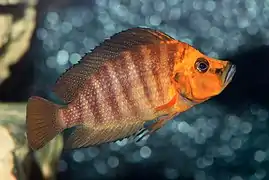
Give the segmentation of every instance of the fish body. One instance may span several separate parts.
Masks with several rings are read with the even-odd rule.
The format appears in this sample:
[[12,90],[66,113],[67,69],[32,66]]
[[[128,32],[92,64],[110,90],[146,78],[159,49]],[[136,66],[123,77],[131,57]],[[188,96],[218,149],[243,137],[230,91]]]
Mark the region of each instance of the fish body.
[[[124,138],[138,135],[146,129],[146,134],[150,134],[162,127],[168,121],[180,113],[185,111],[197,104],[201,103],[218,94],[229,84],[235,72],[235,66],[229,62],[217,60],[206,56],[186,43],[176,40],[162,32],[145,28],[133,28],[114,35],[97,47],[90,53],[85,55],[80,62],[69,69],[59,78],[54,87],[54,92],[68,105],[64,106],[58,105],[36,96],[31,97],[28,101],[26,122],[27,126],[27,136],[29,144],[33,149],[39,149],[64,130],[72,127],[76,129],[65,142],[65,148],[80,148],[118,140]],[[145,123],[155,119],[154,123],[145,129]]]
[[[68,105],[72,108],[65,109],[64,116],[68,119],[72,119],[72,122],[67,126],[71,126],[76,122],[82,120],[86,122],[92,119],[97,123],[118,123],[123,122],[128,119],[132,119],[131,122],[149,120],[156,118],[155,108],[164,104],[172,99],[175,94],[175,90],[170,89],[173,85],[170,78],[172,76],[174,60],[177,55],[173,53],[168,54],[168,50],[174,48],[173,50],[180,48],[176,44],[171,46],[164,44],[159,47],[155,46],[149,47],[141,47],[139,52],[124,52],[119,59],[107,62],[100,68],[98,72],[94,74],[86,81],[84,86],[79,90],[78,97]],[[69,118],[74,114],[80,114],[85,112],[84,108],[88,108],[87,113],[85,113],[85,117]]]

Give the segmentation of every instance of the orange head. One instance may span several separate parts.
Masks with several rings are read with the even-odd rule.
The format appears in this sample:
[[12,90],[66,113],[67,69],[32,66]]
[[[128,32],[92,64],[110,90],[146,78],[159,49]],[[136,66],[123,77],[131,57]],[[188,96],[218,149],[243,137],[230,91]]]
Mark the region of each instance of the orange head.
[[[184,49],[182,55],[176,60],[173,74],[172,79],[177,90],[180,95],[184,98],[194,103],[200,103],[222,92],[222,91],[231,81],[234,75],[236,70],[235,65],[228,61],[223,61],[211,58],[203,54],[194,48],[184,43]],[[182,50],[182,44],[181,47]]]

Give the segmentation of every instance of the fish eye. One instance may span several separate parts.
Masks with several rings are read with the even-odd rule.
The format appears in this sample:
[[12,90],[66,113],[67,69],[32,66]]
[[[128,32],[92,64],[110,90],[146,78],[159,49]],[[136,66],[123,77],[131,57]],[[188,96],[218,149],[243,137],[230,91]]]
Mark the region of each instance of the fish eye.
[[209,62],[204,58],[198,58],[195,63],[195,67],[199,72],[204,73],[208,70],[209,66]]

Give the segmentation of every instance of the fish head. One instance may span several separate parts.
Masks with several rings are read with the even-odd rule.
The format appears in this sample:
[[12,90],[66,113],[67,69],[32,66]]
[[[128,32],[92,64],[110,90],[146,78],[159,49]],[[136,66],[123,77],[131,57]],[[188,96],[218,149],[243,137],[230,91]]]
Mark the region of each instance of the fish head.
[[209,57],[203,54],[199,51],[190,46],[185,49],[184,55],[179,59],[181,60],[176,61],[173,74],[173,81],[174,79],[176,89],[181,97],[193,103],[193,104],[197,104],[205,101],[216,95],[220,94],[225,88],[232,80],[235,74],[236,70],[236,66],[229,61],[220,60]]

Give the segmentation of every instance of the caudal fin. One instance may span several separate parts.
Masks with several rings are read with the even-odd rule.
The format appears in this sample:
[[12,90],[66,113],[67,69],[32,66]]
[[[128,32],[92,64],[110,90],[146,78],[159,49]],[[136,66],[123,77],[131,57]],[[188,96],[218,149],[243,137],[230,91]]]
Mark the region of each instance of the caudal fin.
[[58,134],[64,130],[65,126],[65,124],[60,118],[59,112],[60,106],[49,101],[43,98],[35,96],[32,96],[29,100],[28,102],[26,114],[26,121],[27,135],[28,143],[31,148],[35,150],[37,150],[43,147]]

